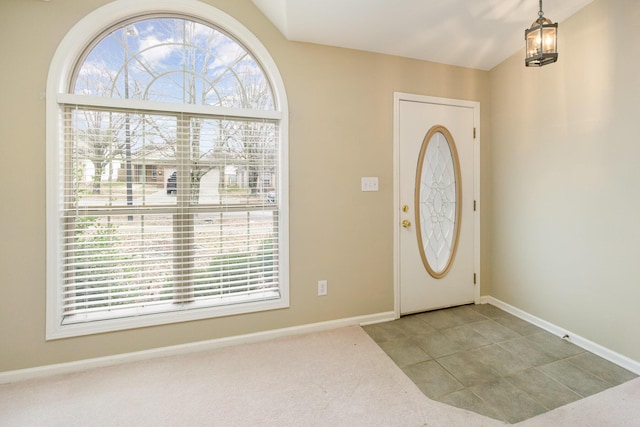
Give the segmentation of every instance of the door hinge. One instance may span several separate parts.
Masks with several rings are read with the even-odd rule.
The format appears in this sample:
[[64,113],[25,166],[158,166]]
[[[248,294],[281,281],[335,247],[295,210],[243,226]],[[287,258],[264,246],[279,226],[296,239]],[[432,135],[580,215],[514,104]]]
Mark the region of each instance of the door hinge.
[[473,209],[475,212],[477,208],[476,204],[476,200],[474,200],[473,203]]
[[474,126],[473,131],[473,139],[476,139],[476,129]]
[[474,286],[477,282],[477,280],[476,273],[474,273],[473,276],[473,280]]

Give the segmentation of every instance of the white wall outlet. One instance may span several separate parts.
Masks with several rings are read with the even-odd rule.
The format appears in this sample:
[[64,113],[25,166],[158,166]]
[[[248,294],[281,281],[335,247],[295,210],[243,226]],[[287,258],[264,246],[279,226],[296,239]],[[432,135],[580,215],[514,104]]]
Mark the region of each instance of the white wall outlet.
[[361,180],[361,191],[366,192],[374,191],[378,191],[379,187],[378,181],[378,177],[362,177]]
[[319,280],[318,283],[318,296],[322,296],[327,295],[328,287],[328,285],[327,280]]

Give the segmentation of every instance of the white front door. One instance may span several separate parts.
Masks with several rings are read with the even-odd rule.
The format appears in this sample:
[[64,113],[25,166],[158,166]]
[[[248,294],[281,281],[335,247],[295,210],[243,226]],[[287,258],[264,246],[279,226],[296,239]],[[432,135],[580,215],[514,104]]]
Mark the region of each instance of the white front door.
[[402,94],[396,94],[395,104],[396,196],[396,252],[396,310],[400,315],[470,303],[479,301],[478,283],[479,256],[476,249],[478,204],[477,196],[476,139],[479,117],[479,104],[475,102],[453,100]]

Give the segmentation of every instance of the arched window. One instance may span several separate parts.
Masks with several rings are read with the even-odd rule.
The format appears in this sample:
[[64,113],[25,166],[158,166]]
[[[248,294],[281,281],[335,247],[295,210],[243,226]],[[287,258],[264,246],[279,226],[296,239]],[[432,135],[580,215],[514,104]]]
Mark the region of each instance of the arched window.
[[284,87],[274,63],[261,43],[237,21],[218,10],[198,2],[121,0],[99,9],[78,23],[62,42],[53,60],[48,82],[47,201],[48,231],[47,338],[55,338],[270,309],[288,307],[287,190],[287,111]]

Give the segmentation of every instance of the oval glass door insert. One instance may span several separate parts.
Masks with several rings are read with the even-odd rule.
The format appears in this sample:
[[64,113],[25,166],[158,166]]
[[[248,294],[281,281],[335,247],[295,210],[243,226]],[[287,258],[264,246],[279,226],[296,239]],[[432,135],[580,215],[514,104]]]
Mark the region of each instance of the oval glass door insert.
[[459,162],[454,140],[449,131],[444,126],[436,125],[431,128],[425,137],[419,154],[416,174],[415,195],[416,230],[419,249],[423,264],[430,275],[437,279],[444,277],[451,268],[456,253],[458,240],[462,189],[461,184]]

